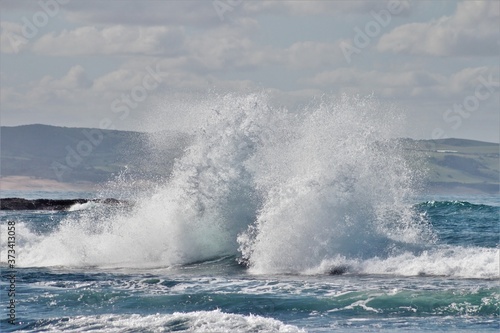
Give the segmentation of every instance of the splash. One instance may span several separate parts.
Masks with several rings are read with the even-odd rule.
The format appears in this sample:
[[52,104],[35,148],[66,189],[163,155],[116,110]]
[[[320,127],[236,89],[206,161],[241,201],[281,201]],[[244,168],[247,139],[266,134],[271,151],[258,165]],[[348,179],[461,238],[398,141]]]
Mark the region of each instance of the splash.
[[433,234],[408,202],[419,175],[409,166],[395,137],[400,136],[401,120],[397,111],[381,104],[371,97],[344,96],[338,99],[324,97],[300,112],[271,107],[262,93],[244,96],[225,95],[213,97],[194,107],[197,112],[185,111],[202,124],[190,133],[190,144],[175,161],[170,175],[144,196],[138,197],[134,208],[104,213],[101,209],[86,209],[76,218],[66,219],[55,232],[44,236],[37,235],[25,245],[21,266],[63,265],[68,266],[169,266],[201,261],[228,255],[240,256],[254,273],[287,272],[297,273],[313,269],[339,256],[359,260],[376,257],[386,258],[432,240]]
[[375,99],[344,96],[340,101],[328,100],[310,108],[294,122],[287,122],[284,130],[271,132],[274,136],[254,157],[253,166],[254,182],[264,199],[255,223],[239,236],[240,251],[253,272],[300,272],[320,265],[325,260],[339,256],[364,259],[375,255],[388,256],[403,245],[429,242],[432,238],[423,220],[418,220],[407,200],[411,196],[419,174],[411,169],[394,138],[401,124],[395,110],[385,109]]

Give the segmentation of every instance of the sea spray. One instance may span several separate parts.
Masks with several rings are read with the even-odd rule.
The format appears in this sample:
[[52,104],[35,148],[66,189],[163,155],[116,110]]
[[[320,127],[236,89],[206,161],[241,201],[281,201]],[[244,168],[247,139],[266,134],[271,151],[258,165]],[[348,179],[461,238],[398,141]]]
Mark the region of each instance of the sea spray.
[[274,138],[272,145],[265,145],[253,156],[254,168],[253,173],[258,192],[263,194],[263,204],[256,221],[247,231],[239,236],[240,251],[253,272],[262,273],[302,272],[321,265],[322,261],[340,257],[361,259],[377,256],[387,256],[398,250],[407,248],[406,244],[428,243],[432,238],[424,220],[415,214],[408,200],[418,179],[418,173],[411,169],[403,157],[402,151],[394,137],[402,126],[395,110],[384,109],[375,99],[344,96],[339,100],[325,100],[300,115],[300,120],[287,125],[286,137]]
[[57,231],[29,243],[19,265],[32,266],[58,265],[77,266],[167,266],[190,263],[228,255],[239,256],[257,273],[280,272],[302,272],[321,266],[325,261],[341,257],[358,260],[379,256],[386,257],[430,240],[427,226],[408,202],[418,173],[407,165],[396,137],[402,124],[397,111],[381,104],[371,97],[344,96],[338,99],[326,97],[298,113],[270,106],[264,93],[239,96],[229,95],[211,97],[193,107],[198,113],[185,111],[196,119],[199,126],[189,133],[190,141],[182,156],[176,158],[168,177],[145,195],[137,198],[134,207],[108,213],[93,209],[77,216],[71,216],[61,223]]
[[[206,103],[205,114],[195,116],[206,118],[204,124],[193,131],[190,146],[185,149],[184,155],[175,161],[171,174],[163,184],[158,184],[153,193],[138,197],[132,209],[109,215],[96,210],[86,211],[85,216],[71,217],[62,222],[57,231],[45,237],[42,241],[31,244],[21,265],[30,266],[49,265],[84,266],[167,266],[189,263],[237,253],[237,235],[254,222],[261,203],[253,181],[253,176],[247,168],[246,163],[262,143],[268,132],[273,130],[271,123],[280,118],[277,111],[271,109],[257,94],[239,98],[227,95]],[[64,253],[54,257],[53,253]]]

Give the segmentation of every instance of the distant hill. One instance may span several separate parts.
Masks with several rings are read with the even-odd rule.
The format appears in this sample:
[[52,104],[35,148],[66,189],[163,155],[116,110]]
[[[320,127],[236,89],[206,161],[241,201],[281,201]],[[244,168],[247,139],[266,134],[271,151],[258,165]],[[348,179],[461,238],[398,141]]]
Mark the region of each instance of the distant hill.
[[171,167],[173,159],[181,153],[180,149],[175,147],[164,152],[163,156],[152,156],[152,151],[147,148],[147,134],[128,131],[106,130],[83,128],[71,128],[42,125],[27,125],[12,127],[0,127],[1,158],[0,171],[0,177],[19,176],[24,176],[42,179],[48,179],[68,183],[88,182],[95,183],[106,181],[123,172],[143,178],[153,178],[159,174],[163,174]]
[[[113,179],[116,175],[124,173],[136,179],[149,179],[153,180],[166,175],[170,172],[174,159],[181,155],[189,139],[186,135],[175,133],[162,133],[156,137],[162,141],[160,151],[149,145],[148,134],[138,132],[81,128],[71,128],[42,125],[27,125],[21,126],[0,128],[0,177],[21,176],[56,181],[64,183],[76,183],[81,182],[98,183]],[[459,193],[465,191],[473,191],[491,193],[499,193],[499,144],[460,139],[422,140],[400,139],[402,146],[406,148],[408,156],[420,155],[419,164],[415,168],[427,168],[426,188],[430,191],[437,192]]]
[[0,132],[1,148],[1,176],[29,176],[37,178],[53,179],[65,182],[76,182],[80,181],[97,182],[107,180],[111,174],[118,172],[128,164],[127,155],[127,148],[141,142],[142,134],[134,132],[116,131],[108,130],[104,131],[79,128],[70,128],[41,125],[27,125],[14,127],[2,127]]
[[443,192],[458,192],[466,190],[474,190],[480,192],[495,193],[499,193],[500,173],[499,157],[500,148],[498,143],[491,143],[472,140],[449,138],[451,139],[408,141],[407,146],[409,150],[415,150],[422,153],[427,163],[427,171],[426,184],[429,189],[433,191]]

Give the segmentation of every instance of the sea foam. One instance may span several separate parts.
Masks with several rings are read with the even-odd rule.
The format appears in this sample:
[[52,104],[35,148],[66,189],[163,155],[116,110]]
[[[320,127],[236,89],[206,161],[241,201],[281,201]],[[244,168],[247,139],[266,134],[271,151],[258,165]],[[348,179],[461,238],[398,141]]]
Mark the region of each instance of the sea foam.
[[200,311],[183,313],[143,315],[136,314],[124,315],[79,316],[60,319],[48,320],[37,325],[37,329],[49,330],[52,332],[80,332],[84,327],[86,331],[113,332],[164,331],[187,332],[255,332],[259,331],[268,332],[306,332],[295,326],[285,324],[275,319],[252,315],[247,316],[235,314],[224,313],[219,310],[212,311]]

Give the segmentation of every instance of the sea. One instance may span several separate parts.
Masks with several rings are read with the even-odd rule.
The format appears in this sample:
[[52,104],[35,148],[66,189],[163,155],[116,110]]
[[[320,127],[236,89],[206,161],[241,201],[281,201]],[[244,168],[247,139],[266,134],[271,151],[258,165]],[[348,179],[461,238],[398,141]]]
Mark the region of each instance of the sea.
[[[114,197],[123,200],[122,204],[79,203],[64,211],[0,211],[0,258],[0,332],[498,332],[500,328],[500,195],[464,193],[438,194],[424,190],[425,166],[394,138],[399,127],[395,113],[370,99],[347,97],[340,101],[321,101],[298,114],[270,107],[262,96],[225,96],[201,104],[206,116],[192,131],[190,143],[165,177],[156,180],[148,187],[134,185],[131,179],[123,176],[93,192],[2,191],[2,197],[63,199]],[[155,138],[150,145],[160,152],[165,141]]]

